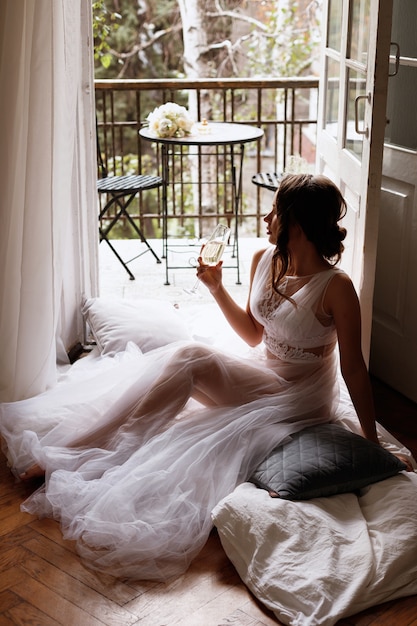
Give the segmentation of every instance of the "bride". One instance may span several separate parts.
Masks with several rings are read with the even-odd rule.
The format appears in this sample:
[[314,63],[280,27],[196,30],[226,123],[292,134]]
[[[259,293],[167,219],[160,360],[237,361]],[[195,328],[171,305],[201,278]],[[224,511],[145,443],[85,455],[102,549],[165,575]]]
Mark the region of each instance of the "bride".
[[42,473],[46,483],[23,504],[24,511],[59,520],[66,538],[76,540],[79,553],[89,566],[122,577],[163,580],[183,572],[203,546],[212,526],[210,514],[215,504],[249,476],[259,462],[285,437],[313,424],[336,421],[338,404],[336,343],[339,349],[341,371],[359,419],[364,437],[378,443],[370,382],[361,351],[361,325],[358,299],[349,277],[334,265],[340,260],[346,231],[338,224],[347,208],[338,188],[325,176],[286,175],[274,197],[272,209],[265,219],[270,246],[254,255],[247,309],[238,306],[223,286],[221,261],[215,268],[201,263],[196,273],[209,290],[232,328],[252,347],[264,343],[264,358],[257,361],[235,357],[193,342],[170,345],[120,363],[120,367],[96,393],[96,400],[77,406],[77,420],[66,419],[41,440],[28,431],[26,444],[34,462],[21,476],[25,481]]

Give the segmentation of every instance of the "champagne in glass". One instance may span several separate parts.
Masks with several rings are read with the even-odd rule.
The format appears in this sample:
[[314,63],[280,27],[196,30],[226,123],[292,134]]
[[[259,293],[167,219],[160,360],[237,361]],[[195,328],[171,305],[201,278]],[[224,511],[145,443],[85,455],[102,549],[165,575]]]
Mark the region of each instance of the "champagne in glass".
[[[208,265],[215,266],[221,259],[230,235],[230,228],[222,224],[218,224],[204,245],[201,253],[203,264]],[[200,281],[199,278],[191,289],[185,289],[186,292],[195,295],[197,291]]]

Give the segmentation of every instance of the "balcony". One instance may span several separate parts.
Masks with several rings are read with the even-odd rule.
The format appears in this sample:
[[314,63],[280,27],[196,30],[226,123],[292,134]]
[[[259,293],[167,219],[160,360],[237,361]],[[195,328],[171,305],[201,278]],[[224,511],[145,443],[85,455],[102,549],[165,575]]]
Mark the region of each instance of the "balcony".
[[[177,257],[185,266],[170,271],[170,284],[166,286],[164,263],[158,265],[151,254],[145,254],[133,260],[128,266],[137,279],[132,281],[122,266],[117,260],[108,246],[103,244],[99,248],[100,284],[100,296],[109,298],[134,300],[146,298],[168,301],[182,310],[194,309],[214,303],[213,297],[204,285],[200,285],[196,296],[191,295],[186,291],[192,288],[196,280],[195,266],[201,245],[198,239],[182,239],[183,245],[181,249],[177,247],[169,248],[169,254]],[[236,269],[227,267],[223,271],[223,281],[229,293],[240,306],[245,306],[248,294],[251,261],[255,251],[265,248],[267,244],[265,225],[264,223],[260,237],[241,237],[240,242],[240,284],[236,284]],[[113,242],[124,259],[131,259],[144,249],[144,245],[132,239]],[[162,255],[162,239],[150,239],[149,242],[158,254]],[[228,251],[223,257],[226,265]],[[271,201],[273,192],[269,192]]]
[[[287,169],[294,157],[300,157],[307,168],[314,170],[317,122],[318,78],[304,78],[260,79],[146,80],[99,80],[95,81],[98,137],[105,166],[109,174],[146,173],[154,174],[161,171],[161,155],[157,146],[141,141],[138,132],[150,111],[169,100],[187,107],[195,119],[252,124],[264,130],[263,140],[248,145],[245,151],[242,193],[239,211],[239,236],[258,237],[263,235],[262,219],[271,197],[271,192],[255,187],[251,182],[252,175],[260,171],[272,171],[281,172]],[[223,218],[230,219],[231,201],[224,184],[226,161],[224,152],[217,150],[213,155],[214,186],[209,193],[196,192],[193,181],[204,179],[202,159],[191,157],[184,151],[168,189],[169,202],[168,230],[171,237],[197,239],[204,235],[205,225]],[[161,191],[143,193],[131,207],[131,213],[146,237],[158,240],[162,235],[162,212]],[[113,232],[115,238],[128,239],[132,236],[128,225],[121,222]]]

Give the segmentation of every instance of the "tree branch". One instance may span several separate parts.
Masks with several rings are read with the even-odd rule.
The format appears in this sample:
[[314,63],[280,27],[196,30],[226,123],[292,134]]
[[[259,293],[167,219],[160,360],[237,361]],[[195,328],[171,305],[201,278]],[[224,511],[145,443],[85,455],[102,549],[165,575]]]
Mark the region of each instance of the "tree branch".
[[175,32],[177,32],[182,29],[182,24],[174,24],[172,27],[158,31],[146,41],[142,43],[135,43],[129,51],[125,52],[119,52],[113,48],[109,48],[109,52],[117,59],[124,62],[123,63],[122,67],[116,78],[120,79],[123,78],[129,66],[129,61],[140,53],[149,48],[166,35]]
[[139,52],[143,51],[150,47],[160,39],[166,35],[173,32],[177,32],[182,29],[182,24],[178,24],[173,26],[168,29],[161,30],[156,33],[148,40],[144,43],[139,44],[135,43],[130,51],[126,52],[119,52],[111,48],[109,50],[113,56],[117,58],[122,60],[130,58]]
[[211,17],[229,17],[233,19],[237,19],[245,22],[252,25],[261,30],[266,31],[267,27],[263,23],[256,19],[249,16],[246,16],[237,12],[224,10],[221,6],[219,0],[216,0],[215,5],[217,10],[214,12],[207,11],[206,16]]
[[[226,50],[228,61],[229,59],[234,72],[237,76],[239,71],[234,59],[234,54],[236,50],[240,48],[242,43],[247,40],[252,38],[253,36],[250,32],[250,34],[240,36],[233,44],[230,40],[225,40],[221,42],[207,46],[207,52],[214,49],[219,49],[223,48]],[[220,69],[225,65],[225,61],[220,65]]]

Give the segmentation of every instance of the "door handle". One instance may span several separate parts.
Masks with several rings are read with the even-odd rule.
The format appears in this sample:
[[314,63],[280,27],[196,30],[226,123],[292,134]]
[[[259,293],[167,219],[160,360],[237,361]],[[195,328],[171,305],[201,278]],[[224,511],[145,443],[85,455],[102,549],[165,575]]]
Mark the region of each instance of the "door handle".
[[355,131],[357,134],[364,135],[368,137],[369,132],[366,126],[362,129],[359,126],[359,105],[362,100],[365,100],[370,103],[371,101],[371,92],[366,95],[360,95],[355,98]]
[[395,76],[398,72],[400,63],[400,48],[399,44],[395,42],[391,42],[390,47],[394,48],[395,52],[393,56],[390,50],[390,65],[391,63],[391,57],[394,56],[394,71],[388,73],[388,76],[391,77]]

